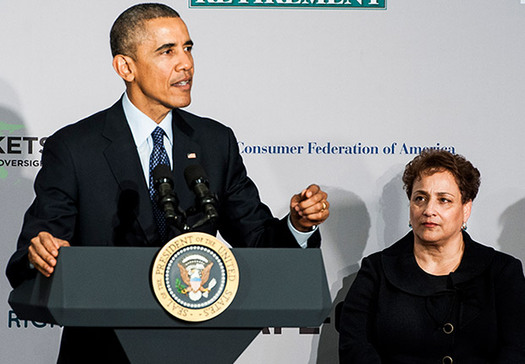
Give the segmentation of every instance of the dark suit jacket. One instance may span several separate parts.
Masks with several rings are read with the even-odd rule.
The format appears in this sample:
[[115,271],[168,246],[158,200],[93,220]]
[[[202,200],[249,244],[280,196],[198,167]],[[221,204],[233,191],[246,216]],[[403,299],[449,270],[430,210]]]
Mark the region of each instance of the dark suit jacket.
[[457,270],[448,276],[438,277],[445,285],[436,285],[436,277],[428,274],[419,268],[413,254],[414,234],[410,233],[394,245],[363,260],[361,268],[344,302],[340,322],[340,363],[441,363],[447,355],[456,363],[525,363],[525,280],[520,260],[475,242],[464,232],[465,249],[461,263]]
[[[41,231],[46,231],[57,237],[68,241],[74,246],[161,246],[160,238],[153,216],[147,185],[130,129],[125,118],[121,100],[110,108],[60,130],[46,140],[42,158],[42,167],[35,181],[36,198],[25,215],[22,231],[18,241],[17,250],[8,263],[6,274],[13,287],[34,276],[35,271],[28,268],[27,251],[30,240]],[[219,229],[222,236],[234,247],[298,247],[297,243],[287,227],[285,219],[279,220],[273,217],[268,207],[261,203],[256,186],[247,176],[238,148],[237,142],[231,129],[217,122],[176,109],[173,113],[173,170],[174,189],[180,200],[180,205],[184,210],[194,204],[194,196],[187,186],[183,174],[184,169],[191,164],[200,164],[208,174],[211,191],[218,195]],[[321,237],[317,231],[309,240],[309,246],[319,247]],[[215,235],[218,227],[205,225],[197,230]],[[203,215],[196,215],[189,223],[199,220]],[[188,159],[190,154],[197,158]]]

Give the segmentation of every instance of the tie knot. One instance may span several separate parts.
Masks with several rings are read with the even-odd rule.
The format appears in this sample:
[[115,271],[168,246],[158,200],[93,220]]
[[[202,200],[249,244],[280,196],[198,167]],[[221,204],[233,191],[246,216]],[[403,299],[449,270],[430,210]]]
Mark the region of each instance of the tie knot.
[[160,127],[156,127],[152,133],[152,137],[154,145],[163,145],[163,138],[165,134],[164,130]]

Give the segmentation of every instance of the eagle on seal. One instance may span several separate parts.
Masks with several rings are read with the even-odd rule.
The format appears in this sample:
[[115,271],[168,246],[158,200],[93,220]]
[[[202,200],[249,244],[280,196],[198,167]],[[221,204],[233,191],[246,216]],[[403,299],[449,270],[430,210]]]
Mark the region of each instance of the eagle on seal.
[[204,293],[205,297],[212,287],[204,288],[204,286],[207,282],[209,280],[210,272],[213,262],[210,262],[205,268],[201,270],[193,268],[188,271],[184,266],[179,263],[177,264],[179,268],[181,277],[183,282],[188,286],[180,292],[183,294],[187,294],[191,300],[196,301],[200,299]]

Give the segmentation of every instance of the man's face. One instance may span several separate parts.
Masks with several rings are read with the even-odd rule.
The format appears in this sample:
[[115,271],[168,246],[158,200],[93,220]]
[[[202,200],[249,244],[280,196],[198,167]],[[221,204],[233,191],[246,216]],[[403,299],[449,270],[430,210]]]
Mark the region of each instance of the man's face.
[[145,30],[144,37],[140,37],[136,47],[136,51],[130,66],[133,76],[131,82],[128,82],[128,95],[135,106],[155,121],[172,109],[188,106],[191,101],[191,90],[194,71],[193,57],[191,53],[193,44],[191,40],[185,23],[179,18],[158,18],[146,21],[144,25]]

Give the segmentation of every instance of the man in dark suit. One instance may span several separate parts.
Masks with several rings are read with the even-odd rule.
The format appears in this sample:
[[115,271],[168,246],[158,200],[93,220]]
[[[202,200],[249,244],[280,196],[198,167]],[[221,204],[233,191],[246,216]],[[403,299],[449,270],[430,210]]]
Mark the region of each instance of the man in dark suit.
[[[13,287],[39,273],[49,277],[53,272],[60,247],[66,246],[161,246],[164,242],[154,216],[155,201],[151,199],[151,156],[156,147],[162,148],[172,169],[174,185],[182,210],[194,205],[194,196],[185,183],[183,172],[188,165],[200,164],[208,173],[211,191],[218,195],[218,224],[204,224],[197,230],[216,235],[217,231],[234,247],[319,247],[320,237],[317,227],[329,217],[329,206],[326,193],[314,184],[291,198],[289,215],[282,220],[274,219],[268,207],[261,203],[255,184],[248,178],[238,150],[237,142],[231,129],[217,122],[179,110],[190,104],[193,75],[192,42],[185,24],[173,9],[159,4],[140,4],[126,10],[115,22],[111,31],[111,44],[114,69],[126,83],[126,94],[110,108],[60,130],[47,139],[42,158],[42,168],[35,181],[36,198],[26,214],[16,251],[9,261],[6,273]],[[111,329],[64,328],[59,362],[100,362],[101,354],[112,363],[127,361]],[[161,146],[153,139],[160,127]],[[202,214],[187,220],[190,224],[202,218]],[[168,238],[182,232],[174,229]]]

